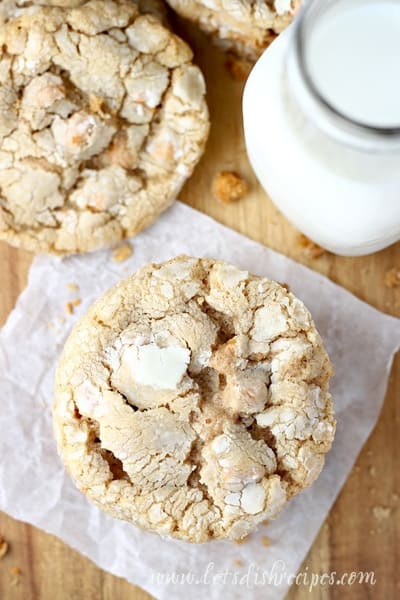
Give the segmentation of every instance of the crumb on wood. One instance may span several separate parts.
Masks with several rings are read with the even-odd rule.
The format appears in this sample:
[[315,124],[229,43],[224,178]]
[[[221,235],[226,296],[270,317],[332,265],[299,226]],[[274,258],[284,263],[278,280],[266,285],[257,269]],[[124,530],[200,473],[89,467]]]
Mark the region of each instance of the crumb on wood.
[[242,82],[246,81],[249,75],[253,65],[253,63],[247,60],[231,56],[226,60],[225,65],[226,69],[234,80]]
[[1,536],[0,537],[0,559],[2,559],[7,553],[9,549],[9,545],[7,541]]
[[218,200],[225,203],[229,203],[237,201],[243,198],[248,193],[248,185],[245,179],[235,172],[221,171],[216,176],[213,183],[213,195]]
[[233,562],[235,566],[239,567],[243,566],[243,561],[239,559],[235,559]]
[[261,542],[264,547],[269,547],[272,543],[271,539],[270,538],[266,536],[262,536],[261,538]]
[[298,244],[302,251],[302,252],[306,257],[314,259],[319,258],[325,254],[326,250],[311,240],[303,234],[298,235]]
[[368,469],[368,471],[369,475],[373,478],[375,478],[376,474],[376,467],[374,466],[370,466]]
[[385,273],[384,280],[384,285],[388,288],[393,288],[400,287],[400,269],[393,268],[389,270]]
[[75,283],[68,283],[66,286],[69,291],[75,292],[79,291],[79,285]]
[[125,243],[115,248],[112,254],[112,258],[114,262],[123,262],[129,258],[133,253],[133,249],[131,245],[129,243]]
[[392,499],[393,503],[397,504],[399,502],[400,498],[399,494],[398,494],[394,492],[392,495]]
[[11,585],[14,586],[18,585],[20,583],[20,579],[22,574],[22,569],[18,566],[13,566],[10,570],[11,577],[12,577],[11,581]]
[[378,520],[384,520],[388,518],[391,514],[391,509],[388,507],[377,505],[372,508],[372,513],[374,517]]

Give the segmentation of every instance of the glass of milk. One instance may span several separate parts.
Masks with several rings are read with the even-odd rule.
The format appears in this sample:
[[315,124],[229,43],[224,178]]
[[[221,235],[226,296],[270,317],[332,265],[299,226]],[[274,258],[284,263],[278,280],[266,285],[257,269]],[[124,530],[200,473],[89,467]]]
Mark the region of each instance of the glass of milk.
[[360,255],[374,252],[400,240],[400,0],[312,0],[305,3],[296,21],[269,47],[256,64],[246,84],[243,103],[244,128],[248,155],[258,178],[272,199],[292,223],[317,243],[337,254]]

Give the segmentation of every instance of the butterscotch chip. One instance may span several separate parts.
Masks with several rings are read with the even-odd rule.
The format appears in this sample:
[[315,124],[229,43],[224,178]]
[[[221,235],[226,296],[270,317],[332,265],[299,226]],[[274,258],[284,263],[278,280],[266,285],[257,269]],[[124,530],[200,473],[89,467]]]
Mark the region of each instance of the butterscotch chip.
[[306,236],[304,234],[300,234],[298,238],[298,244],[302,250],[303,254],[309,258],[313,258],[314,259],[319,258],[325,254],[326,250],[311,240]]
[[253,66],[251,62],[247,60],[234,57],[230,57],[225,63],[226,68],[234,80],[243,82],[246,81],[250,73],[252,66]]
[[188,46],[152,15],[142,13],[139,3],[128,0],[90,0],[74,8],[36,6],[22,10],[0,27],[0,238],[29,250],[59,254],[79,253],[112,246],[137,233],[155,220],[174,200],[203,153],[209,127],[204,78],[192,61],[192,52]]
[[195,22],[215,40],[223,48],[234,52],[253,61],[257,59],[265,49],[291,22],[300,2],[295,0],[167,0],[171,7],[180,15]]
[[328,388],[333,369],[311,317],[303,303],[277,283],[219,261],[181,256],[165,263],[148,265],[118,284],[97,301],[75,327],[66,344],[57,372],[54,411],[54,426],[60,455],[79,488],[98,506],[110,514],[159,533],[191,542],[204,542],[211,539],[245,539],[261,523],[274,518],[293,496],[317,479],[334,436],[335,426],[332,401]]
[[114,262],[122,262],[128,259],[133,253],[133,249],[131,245],[127,243],[120,246],[114,250],[112,254],[112,258]]
[[213,194],[215,198],[223,202],[228,203],[237,201],[243,198],[248,193],[248,184],[240,175],[235,172],[222,171],[216,176],[213,183]]
[[0,559],[1,559],[7,554],[9,547],[8,543],[0,536]]
[[384,279],[384,285],[389,288],[393,288],[398,287],[400,286],[400,269],[393,268],[386,272]]

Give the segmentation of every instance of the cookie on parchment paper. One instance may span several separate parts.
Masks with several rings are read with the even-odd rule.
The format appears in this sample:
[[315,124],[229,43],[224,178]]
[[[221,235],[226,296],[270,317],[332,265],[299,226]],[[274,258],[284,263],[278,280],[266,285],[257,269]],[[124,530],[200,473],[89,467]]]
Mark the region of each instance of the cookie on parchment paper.
[[212,35],[216,42],[224,48],[250,60],[255,61],[270,43],[290,24],[301,0],[167,0],[170,6],[180,15],[196,23],[206,32]]
[[[133,235],[151,223],[171,204],[203,153],[209,128],[204,79],[199,69],[192,62],[192,50],[153,16],[140,13],[137,3],[124,0],[92,0],[76,8],[36,7],[21,11],[19,16],[8,21],[0,28],[0,239],[33,251],[61,254],[83,252],[114,244],[122,239]],[[143,1],[144,6],[154,7],[156,3]]]
[[335,432],[332,400],[328,388],[333,369],[308,310],[296,297],[274,281],[252,275],[222,262],[181,256],[166,263],[148,265],[110,290],[98,300],[76,326],[66,344],[57,372],[54,426],[60,455],[80,490],[107,513],[153,531],[192,542],[226,538],[239,539],[250,533],[262,520],[274,518],[291,498],[319,476]]

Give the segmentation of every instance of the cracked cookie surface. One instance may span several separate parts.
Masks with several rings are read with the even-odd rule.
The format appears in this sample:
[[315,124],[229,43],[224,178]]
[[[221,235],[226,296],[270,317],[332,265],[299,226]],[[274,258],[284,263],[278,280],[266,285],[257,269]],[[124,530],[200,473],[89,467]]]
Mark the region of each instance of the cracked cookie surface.
[[198,24],[205,32],[210,33],[221,46],[251,60],[256,60],[265,49],[291,22],[300,4],[300,0],[167,0],[170,6],[180,15]]
[[53,411],[55,432],[61,457],[80,490],[107,513],[153,531],[192,542],[226,538],[237,539],[246,536],[258,523],[275,517],[290,498],[317,479],[335,432],[332,401],[328,388],[332,366],[305,305],[276,283],[214,260],[179,257],[163,264],[146,266],[108,291],[78,323],[66,344],[56,376],[56,398]]
[[[209,128],[204,79],[199,69],[192,64],[192,53],[188,46],[152,15],[141,13],[136,2],[122,0],[92,0],[76,8],[30,7],[1,26],[0,89],[0,238],[34,251],[64,254],[88,251],[113,244],[136,233],[155,220],[173,201],[203,152]],[[154,12],[156,3],[144,0],[140,5]]]
[[[0,0],[0,24],[5,22],[14,17],[20,16],[24,12],[34,12],[39,6],[47,6],[65,8],[74,8],[84,4],[89,0]],[[168,25],[167,12],[163,0],[133,0],[142,14],[151,14],[159,19],[166,25]]]

